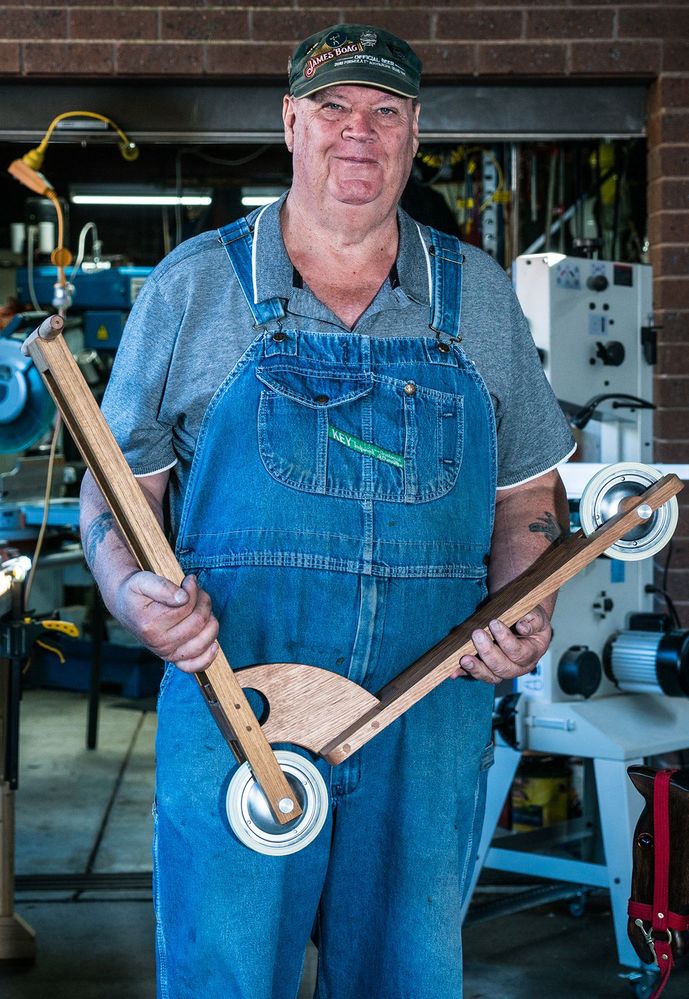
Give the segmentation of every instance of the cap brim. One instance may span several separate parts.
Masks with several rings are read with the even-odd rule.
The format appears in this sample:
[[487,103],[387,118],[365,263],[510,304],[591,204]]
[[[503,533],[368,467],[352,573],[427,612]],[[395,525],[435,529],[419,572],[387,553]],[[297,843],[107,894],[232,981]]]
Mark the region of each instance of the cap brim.
[[[404,82],[395,77],[387,82],[382,79],[374,81],[367,75],[367,79],[355,78],[344,78],[337,76],[327,79],[323,75],[320,80],[306,80],[294,86],[291,92],[292,96],[299,98],[305,97],[321,90],[336,86],[347,85],[363,86],[388,92],[407,98],[417,98],[420,92],[411,85],[405,89]],[[350,72],[346,77],[352,77]]]

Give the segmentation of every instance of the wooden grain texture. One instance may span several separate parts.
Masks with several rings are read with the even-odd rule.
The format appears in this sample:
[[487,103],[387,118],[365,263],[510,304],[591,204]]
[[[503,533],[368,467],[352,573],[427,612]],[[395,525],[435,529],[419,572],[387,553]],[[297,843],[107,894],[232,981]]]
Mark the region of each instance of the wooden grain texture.
[[359,685],[345,677],[314,666],[294,663],[274,663],[238,670],[236,676],[243,688],[256,690],[265,696],[269,706],[269,714],[262,726],[268,742],[293,742],[317,754],[324,744],[337,736],[343,727],[355,722],[365,713],[379,704],[378,699]]
[[[168,578],[179,585],[184,574],[157,520],[114,438],[63,337],[54,335],[57,317],[53,316],[48,339],[33,334],[24,345],[39,370],[68,428],[133,554],[141,568]],[[235,754],[241,759],[246,758],[278,821],[284,823],[291,821],[302,812],[268,742],[242,690],[223,653],[219,651],[214,661],[204,672],[194,674],[214,716]],[[281,813],[276,803],[285,797],[294,803],[293,810],[287,814]]]
[[342,762],[455,671],[463,654],[477,654],[470,635],[480,628],[490,635],[489,622],[497,618],[511,627],[524,615],[598,557],[639,523],[637,508],[645,504],[655,511],[683,488],[682,482],[673,474],[660,479],[589,536],[578,532],[559,545],[554,545],[526,571],[485,604],[473,615],[376,694],[380,703],[369,711],[357,722],[343,728],[340,734],[320,748],[319,753],[333,764]]

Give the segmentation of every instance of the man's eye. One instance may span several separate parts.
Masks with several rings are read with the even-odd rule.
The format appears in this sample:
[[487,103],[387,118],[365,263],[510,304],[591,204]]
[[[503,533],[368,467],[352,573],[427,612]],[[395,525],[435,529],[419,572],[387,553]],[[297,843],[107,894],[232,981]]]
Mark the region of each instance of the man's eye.
[[342,106],[334,102],[328,102],[323,105],[324,109],[338,111],[342,110]]

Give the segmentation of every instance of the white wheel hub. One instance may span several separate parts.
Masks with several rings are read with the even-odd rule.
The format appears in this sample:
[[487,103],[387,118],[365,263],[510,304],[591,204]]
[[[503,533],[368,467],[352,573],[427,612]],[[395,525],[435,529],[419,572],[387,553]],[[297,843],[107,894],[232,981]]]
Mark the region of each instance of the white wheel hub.
[[262,854],[283,856],[302,850],[314,840],[322,828],[328,813],[328,793],[324,780],[314,764],[297,753],[278,749],[275,755],[302,810],[300,817],[281,826],[272,814],[266,798],[246,762],[240,766],[231,779],[226,796],[226,807],[229,823],[236,836],[244,845]]
[[[639,495],[661,478],[660,472],[649,466],[634,462],[621,462],[602,469],[587,483],[582,493],[580,504],[580,518],[582,529],[587,536],[619,512],[623,500]],[[605,554],[618,560],[638,560],[650,557],[665,547],[675,531],[678,520],[678,505],[676,497],[673,497],[655,512],[643,504],[639,509],[639,524],[606,550]]]

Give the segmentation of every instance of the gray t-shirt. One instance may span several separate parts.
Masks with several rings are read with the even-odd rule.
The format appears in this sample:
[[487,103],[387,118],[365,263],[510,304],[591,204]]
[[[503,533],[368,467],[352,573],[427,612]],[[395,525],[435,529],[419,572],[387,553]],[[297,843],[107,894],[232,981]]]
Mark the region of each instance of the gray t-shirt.
[[[175,526],[203,416],[213,395],[256,336],[252,316],[217,233],[212,230],[183,243],[166,257],[145,282],[128,320],[103,403],[104,413],[135,474],[143,476],[170,468],[172,522]],[[498,444],[498,488],[520,484],[555,467],[574,450],[568,426],[546,380],[528,326],[507,276],[491,257],[471,245],[463,244],[464,255],[461,318],[462,347],[485,381],[495,408]],[[429,336],[430,270],[428,254],[429,232],[400,210],[398,214],[400,241],[396,268],[352,331],[369,336]],[[286,301],[287,317],[282,326],[326,332],[347,331],[342,322],[299,281],[282,242],[278,202],[259,212],[254,222],[254,300],[278,297]]]

